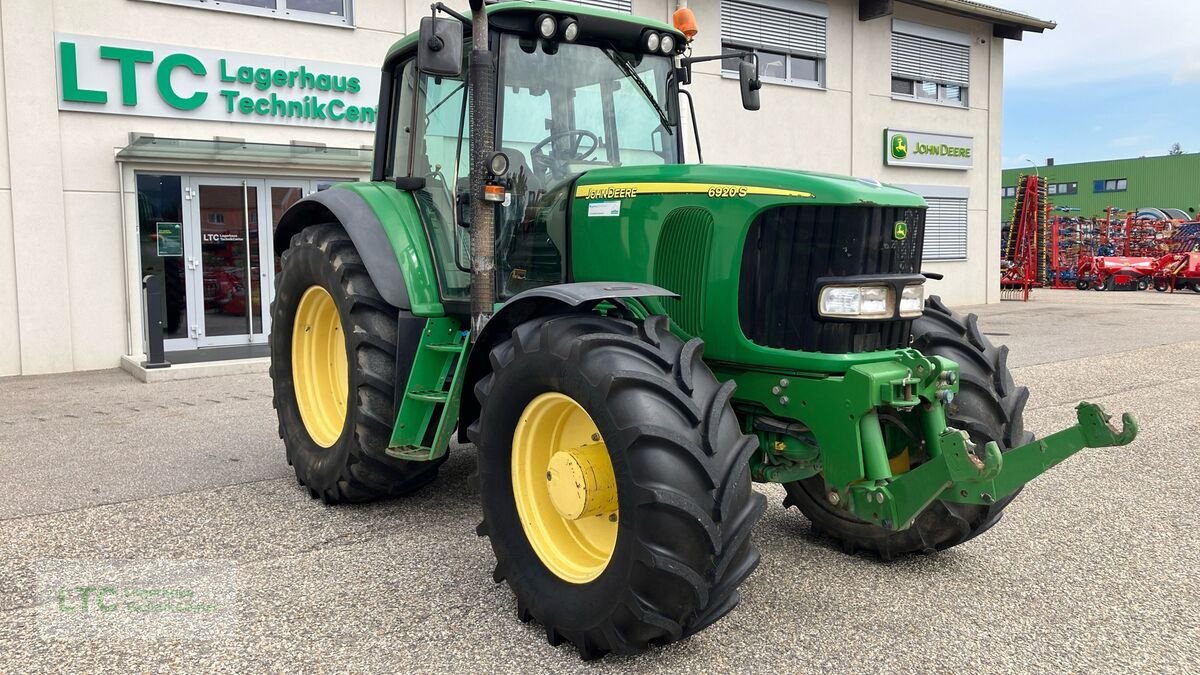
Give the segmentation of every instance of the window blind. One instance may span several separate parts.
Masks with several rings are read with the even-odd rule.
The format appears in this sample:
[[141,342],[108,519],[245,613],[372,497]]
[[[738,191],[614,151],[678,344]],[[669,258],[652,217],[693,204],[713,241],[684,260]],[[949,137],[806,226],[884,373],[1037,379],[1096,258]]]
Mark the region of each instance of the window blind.
[[568,3],[599,8],[628,14],[632,14],[632,0],[564,0]]
[[923,255],[923,260],[959,260],[967,258],[967,225],[968,221],[967,198],[947,198],[925,197],[929,207],[926,214]]
[[948,84],[956,84],[964,87],[969,86],[970,46],[962,45],[893,31],[892,38],[892,75],[897,77],[921,81],[931,81]]
[[826,54],[826,18],[798,12],[733,0],[722,0],[721,5],[721,32],[722,42],[750,48],[799,54],[824,58]]

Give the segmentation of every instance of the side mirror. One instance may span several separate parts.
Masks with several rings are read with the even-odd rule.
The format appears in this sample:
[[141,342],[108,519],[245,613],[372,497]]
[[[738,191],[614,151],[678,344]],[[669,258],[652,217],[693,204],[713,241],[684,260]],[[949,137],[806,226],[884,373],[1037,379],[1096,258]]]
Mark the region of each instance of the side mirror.
[[417,65],[420,72],[438,76],[457,77],[462,74],[463,42],[463,24],[456,19],[446,18],[423,17],[420,22],[418,45]]
[[760,98],[759,91],[761,83],[757,75],[757,66],[755,62],[740,60],[739,65],[739,81],[741,93],[742,105],[746,110],[755,111],[760,110]]

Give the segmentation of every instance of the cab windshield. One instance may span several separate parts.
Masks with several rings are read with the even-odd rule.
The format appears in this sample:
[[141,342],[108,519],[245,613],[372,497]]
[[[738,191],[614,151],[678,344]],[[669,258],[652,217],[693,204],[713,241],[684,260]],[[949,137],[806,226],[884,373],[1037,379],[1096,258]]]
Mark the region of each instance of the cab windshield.
[[530,188],[545,187],[578,173],[602,166],[665,164],[679,162],[675,128],[670,126],[668,80],[673,65],[667,57],[619,52],[611,48],[569,43],[553,43],[506,34],[501,41],[497,136],[514,169],[523,169]]

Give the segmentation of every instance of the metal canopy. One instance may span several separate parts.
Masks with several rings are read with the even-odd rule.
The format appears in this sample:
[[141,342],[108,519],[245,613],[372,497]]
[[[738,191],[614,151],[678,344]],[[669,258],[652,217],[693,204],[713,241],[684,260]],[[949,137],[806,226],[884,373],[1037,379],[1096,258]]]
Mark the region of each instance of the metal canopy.
[[315,145],[254,143],[235,140],[207,140],[138,136],[127,146],[116,153],[116,160],[124,162],[185,163],[189,164],[288,167],[349,171],[355,173],[370,173],[373,150],[362,148],[328,147]]

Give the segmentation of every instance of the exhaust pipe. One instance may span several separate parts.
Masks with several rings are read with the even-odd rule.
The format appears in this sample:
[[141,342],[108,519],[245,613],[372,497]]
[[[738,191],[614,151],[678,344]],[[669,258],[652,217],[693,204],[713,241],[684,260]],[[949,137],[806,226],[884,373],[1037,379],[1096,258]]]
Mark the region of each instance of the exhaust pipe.
[[488,24],[484,0],[470,0],[472,15],[472,42],[468,78],[468,90],[470,97],[470,168],[471,216],[470,236],[471,244],[471,316],[470,333],[472,342],[476,339],[492,315],[496,297],[495,286],[495,202],[484,201],[485,164],[488,154],[495,150],[494,128],[493,124],[495,108],[494,66],[489,46]]

